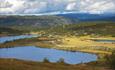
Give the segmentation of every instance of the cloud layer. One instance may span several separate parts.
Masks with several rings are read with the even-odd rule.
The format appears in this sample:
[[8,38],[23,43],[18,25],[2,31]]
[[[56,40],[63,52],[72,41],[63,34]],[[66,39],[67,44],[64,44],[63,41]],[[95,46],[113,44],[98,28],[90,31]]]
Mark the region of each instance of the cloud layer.
[[59,12],[81,12],[96,13],[115,13],[115,0],[0,0],[0,14],[38,14],[45,13],[49,13],[54,12],[52,13]]

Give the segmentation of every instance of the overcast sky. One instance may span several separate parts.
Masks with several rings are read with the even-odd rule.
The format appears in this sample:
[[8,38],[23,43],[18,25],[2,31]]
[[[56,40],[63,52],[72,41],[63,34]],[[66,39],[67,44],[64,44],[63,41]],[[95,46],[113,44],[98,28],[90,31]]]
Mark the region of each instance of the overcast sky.
[[115,13],[115,0],[0,0],[0,14],[37,14],[52,13],[57,13],[62,12],[60,13],[69,12],[80,12],[95,13]]

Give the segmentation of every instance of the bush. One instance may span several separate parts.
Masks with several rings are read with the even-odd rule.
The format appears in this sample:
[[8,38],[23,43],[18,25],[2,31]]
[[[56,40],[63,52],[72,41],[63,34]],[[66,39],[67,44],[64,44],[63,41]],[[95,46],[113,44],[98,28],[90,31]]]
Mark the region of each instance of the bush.
[[65,63],[63,58],[60,58],[59,61],[56,62],[60,63]]
[[50,61],[46,58],[44,58],[44,62],[49,63]]
[[111,55],[107,57],[107,61],[110,66],[111,66],[113,70],[115,70],[115,51],[113,51]]

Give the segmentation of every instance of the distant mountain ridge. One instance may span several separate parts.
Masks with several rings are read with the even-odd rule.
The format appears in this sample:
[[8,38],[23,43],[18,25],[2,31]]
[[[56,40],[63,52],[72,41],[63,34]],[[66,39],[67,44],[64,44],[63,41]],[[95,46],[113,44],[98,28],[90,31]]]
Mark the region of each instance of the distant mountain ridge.
[[36,27],[41,28],[54,27],[60,25],[70,24],[74,24],[83,22],[88,21],[88,22],[91,21],[96,21],[94,22],[101,21],[110,21],[114,22],[113,21],[115,22],[115,14],[97,14],[81,13],[66,13],[68,14],[63,14],[47,15],[41,16],[33,15],[33,16],[31,15],[27,16],[23,15],[25,16],[16,15],[12,15],[6,16],[0,15],[0,26],[18,26],[23,27],[23,26],[35,28]]
[[72,19],[76,19],[82,22],[83,21],[115,21],[115,14],[96,14],[82,13],[70,13],[68,14],[57,14],[57,16],[62,16],[66,18]]

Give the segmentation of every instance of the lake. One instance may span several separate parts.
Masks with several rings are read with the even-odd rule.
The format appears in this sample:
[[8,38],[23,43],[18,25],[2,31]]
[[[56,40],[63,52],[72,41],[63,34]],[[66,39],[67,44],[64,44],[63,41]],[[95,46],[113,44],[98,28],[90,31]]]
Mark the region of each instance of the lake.
[[108,40],[98,39],[100,40],[96,39],[93,41],[99,42],[110,43],[115,43],[115,40]]
[[4,43],[4,42],[16,40],[21,39],[27,38],[38,37],[38,35],[20,35],[18,36],[12,36],[0,37],[0,43]]
[[64,59],[65,63],[72,64],[86,63],[88,62],[95,61],[97,60],[97,56],[93,54],[78,52],[74,52],[59,50],[53,49],[41,48],[33,46],[22,46],[24,47],[20,46],[22,47],[8,48],[4,48],[0,49],[0,58],[13,58],[25,60],[36,61],[41,61],[41,62],[46,58],[51,62],[56,62],[60,60],[60,59]]

